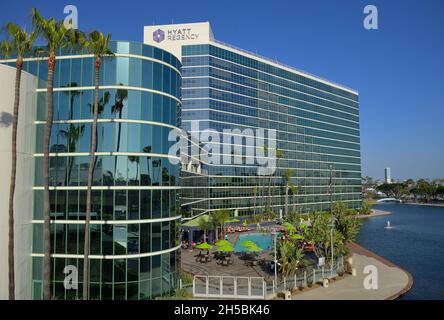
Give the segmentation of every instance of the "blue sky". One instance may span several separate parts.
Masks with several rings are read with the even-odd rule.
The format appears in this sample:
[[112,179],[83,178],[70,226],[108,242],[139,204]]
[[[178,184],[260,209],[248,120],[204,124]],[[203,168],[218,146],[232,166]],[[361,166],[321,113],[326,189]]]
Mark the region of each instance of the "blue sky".
[[[143,41],[143,25],[210,21],[217,39],[280,61],[358,90],[360,94],[361,111],[362,167],[363,174],[381,179],[384,167],[389,166],[395,179],[411,178],[444,178],[444,0],[395,0],[375,1],[345,0],[327,1],[323,0],[261,1],[204,0],[200,1],[132,1],[87,1],[21,0],[4,2],[0,15],[0,26],[10,21],[29,26],[30,9],[35,5],[43,15],[62,19],[64,5],[75,4],[79,11],[79,28],[86,31],[94,29],[112,33],[113,39]],[[379,11],[379,31],[369,31],[363,28],[363,8],[369,4],[376,5]]]

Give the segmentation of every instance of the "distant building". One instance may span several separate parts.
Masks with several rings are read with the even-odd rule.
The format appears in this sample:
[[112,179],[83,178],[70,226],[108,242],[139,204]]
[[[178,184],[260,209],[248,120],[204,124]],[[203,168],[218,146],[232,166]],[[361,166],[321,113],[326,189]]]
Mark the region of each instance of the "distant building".
[[390,184],[391,182],[392,184],[391,173],[391,168],[386,168],[384,169],[385,175],[385,182]]

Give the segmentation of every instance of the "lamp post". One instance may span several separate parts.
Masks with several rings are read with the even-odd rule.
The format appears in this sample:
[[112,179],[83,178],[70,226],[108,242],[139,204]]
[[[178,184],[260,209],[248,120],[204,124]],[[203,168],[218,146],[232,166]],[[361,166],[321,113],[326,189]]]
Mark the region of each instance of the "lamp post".
[[331,250],[331,275],[333,274],[334,256],[334,251],[333,236],[334,226],[333,207],[333,201],[332,182],[333,184],[332,175],[333,167],[334,166],[330,165],[330,181],[329,185],[330,197],[330,209],[331,213],[330,230]]
[[275,285],[277,289],[277,232],[275,231],[271,233],[274,237],[274,261]]

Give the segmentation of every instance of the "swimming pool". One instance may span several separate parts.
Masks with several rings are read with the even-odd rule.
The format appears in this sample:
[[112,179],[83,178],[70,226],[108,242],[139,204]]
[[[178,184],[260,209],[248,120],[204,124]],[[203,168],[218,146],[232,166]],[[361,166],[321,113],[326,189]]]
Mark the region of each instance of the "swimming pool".
[[272,235],[269,234],[265,234],[257,233],[255,234],[240,234],[238,240],[235,245],[234,252],[246,252],[247,250],[240,244],[246,241],[252,241],[255,243],[264,250],[270,250],[272,246],[273,242],[273,240]]

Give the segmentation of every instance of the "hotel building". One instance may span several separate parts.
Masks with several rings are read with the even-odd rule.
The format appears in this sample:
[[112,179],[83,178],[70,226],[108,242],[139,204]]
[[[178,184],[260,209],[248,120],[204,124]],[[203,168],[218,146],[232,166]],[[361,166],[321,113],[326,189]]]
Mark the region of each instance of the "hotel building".
[[[332,181],[333,201],[341,201],[351,208],[359,208],[361,204],[361,177],[359,103],[358,92],[349,88],[220,42],[215,39],[209,23],[155,26],[144,27],[144,43],[170,51],[182,60],[182,128],[193,134],[193,123],[198,122],[200,131],[209,129],[221,132],[227,129],[276,129],[276,147],[282,154],[276,165],[276,172],[270,175],[257,175],[258,164],[250,164],[244,156],[240,164],[220,164],[200,163],[198,172],[190,170],[191,166],[183,166],[181,185],[182,212],[186,219],[220,209],[228,209],[235,215],[251,215],[255,209],[260,213],[268,204],[276,212],[282,212],[284,204],[284,171],[290,168],[292,176],[289,183],[299,189],[289,196],[290,211],[306,213],[318,210],[328,210],[330,206],[329,183],[331,165],[333,176]],[[232,152],[223,156],[232,156]]]

